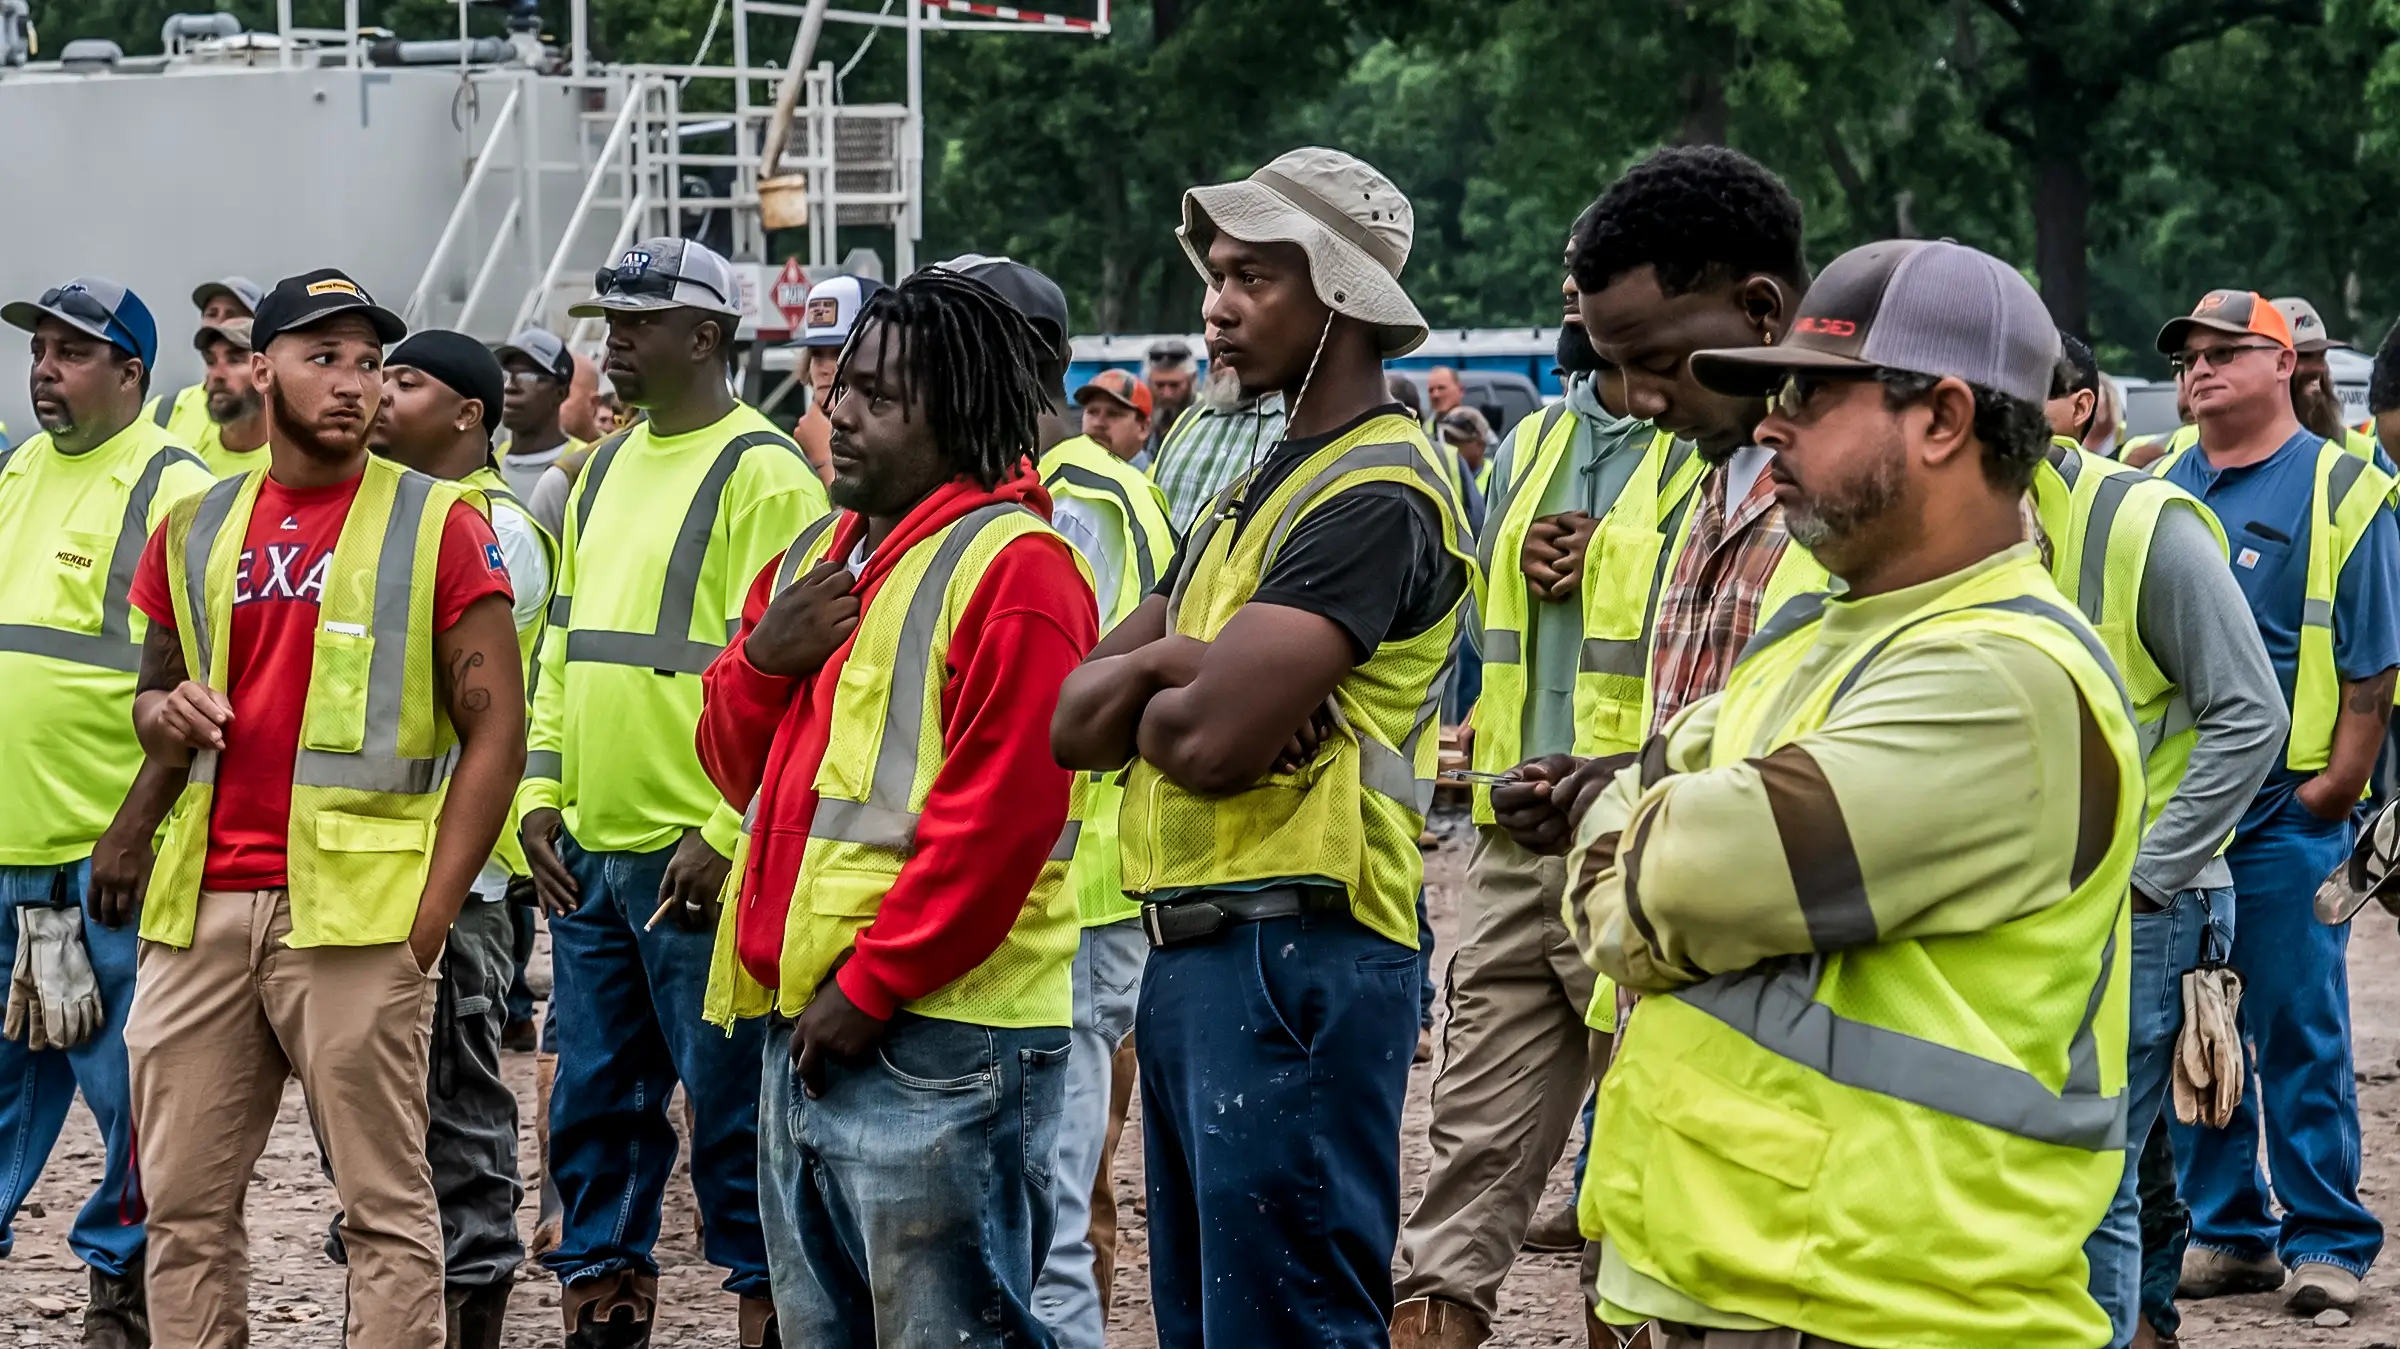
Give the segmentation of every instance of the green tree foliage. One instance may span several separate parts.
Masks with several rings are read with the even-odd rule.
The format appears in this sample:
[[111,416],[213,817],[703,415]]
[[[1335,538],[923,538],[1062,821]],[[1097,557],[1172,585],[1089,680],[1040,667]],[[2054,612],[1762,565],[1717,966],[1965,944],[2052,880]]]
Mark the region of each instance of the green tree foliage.
[[[927,258],[971,250],[1018,256],[1058,276],[1091,332],[1194,328],[1202,287],[1172,236],[1185,186],[1239,175],[1295,144],[1336,144],[1374,161],[1410,192],[1419,214],[1408,284],[1437,327],[1554,322],[1560,246],[1574,215],[1622,168],[1661,144],[1707,140],[1741,147],[1783,172],[1807,208],[1814,261],[1879,236],[1951,236],[2012,258],[2039,280],[2061,324],[2092,334],[2112,364],[2158,372],[2150,335],[2209,287],[2237,285],[2313,298],[2338,334],[2371,346],[2400,304],[2400,0],[1120,0],[1107,40],[1032,34],[936,34],[927,39]],[[594,46],[604,58],[683,62],[697,52],[716,0],[590,0]],[[113,36],[134,53],[154,50],[160,20],[203,0],[34,0],[46,50],[73,36]],[[419,37],[455,31],[453,0],[363,0],[365,19]],[[857,61],[843,88],[852,101],[898,98],[903,44],[887,33]],[[790,39],[790,25],[753,24],[753,61],[776,63]],[[834,25],[819,53],[846,63],[866,30]],[[302,23],[338,24],[341,0],[295,0]],[[274,0],[218,0],[255,26],[271,26]],[[543,0],[547,27],[565,31],[566,0]],[[499,12],[478,7],[476,32],[498,32]]]

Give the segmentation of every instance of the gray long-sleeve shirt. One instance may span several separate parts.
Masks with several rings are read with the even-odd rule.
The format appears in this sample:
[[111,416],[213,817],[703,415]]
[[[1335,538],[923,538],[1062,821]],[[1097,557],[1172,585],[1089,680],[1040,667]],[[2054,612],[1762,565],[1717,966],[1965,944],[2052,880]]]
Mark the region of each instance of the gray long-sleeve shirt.
[[2143,839],[2134,868],[2133,883],[2160,900],[2193,887],[2231,885],[2231,875],[2219,853],[2275,763],[2286,736],[2289,715],[2250,610],[2209,528],[2192,510],[2171,508],[2162,513],[2151,541],[2138,608],[2139,637],[2162,671],[2180,686],[2197,722],[2198,740],[2178,790]]

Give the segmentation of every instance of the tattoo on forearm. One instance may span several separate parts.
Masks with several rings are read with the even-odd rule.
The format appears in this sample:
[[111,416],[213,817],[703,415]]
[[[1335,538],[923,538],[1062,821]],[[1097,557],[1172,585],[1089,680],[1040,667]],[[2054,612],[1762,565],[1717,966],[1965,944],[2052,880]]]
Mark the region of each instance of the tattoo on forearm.
[[448,673],[452,693],[459,706],[470,712],[481,713],[490,707],[491,693],[477,681],[476,671],[485,664],[485,656],[479,651],[460,651],[452,658]]
[[2396,681],[2400,681],[2400,670],[2387,669],[2379,674],[2348,685],[2347,710],[2354,715],[2377,717],[2388,721],[2392,711]]
[[147,630],[141,655],[136,692],[171,691],[188,677],[178,635],[171,629],[153,623]]

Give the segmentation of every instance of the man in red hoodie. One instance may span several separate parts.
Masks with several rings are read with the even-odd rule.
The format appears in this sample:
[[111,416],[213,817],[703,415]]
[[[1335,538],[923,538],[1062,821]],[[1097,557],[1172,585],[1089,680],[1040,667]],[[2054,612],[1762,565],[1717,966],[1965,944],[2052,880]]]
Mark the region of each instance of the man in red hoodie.
[[1029,462],[1044,405],[1040,341],[1021,315],[984,284],[935,267],[872,299],[863,311],[829,395],[832,498],[843,511],[807,531],[753,582],[739,634],[706,674],[699,757],[728,801],[749,806],[734,871],[739,893],[721,921],[708,1007],[712,1022],[772,1013],[788,1032],[788,1059],[770,1038],[760,1097],[760,1210],[784,1343],[893,1343],[995,1346],[1051,1343],[1030,1304],[1038,1260],[1050,1243],[1049,1171],[1063,1098],[1078,918],[1063,876],[1073,852],[1069,774],[1050,757],[1048,729],[1061,684],[1097,640],[1091,580],[1047,519],[1050,503]]

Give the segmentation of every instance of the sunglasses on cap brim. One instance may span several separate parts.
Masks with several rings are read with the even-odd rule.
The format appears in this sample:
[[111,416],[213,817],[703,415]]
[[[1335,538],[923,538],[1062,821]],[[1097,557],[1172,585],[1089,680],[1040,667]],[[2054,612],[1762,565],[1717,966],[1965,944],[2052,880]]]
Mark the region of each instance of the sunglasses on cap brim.
[[[37,302],[37,308],[53,311],[99,328],[105,340],[116,342],[123,329],[111,311],[87,291],[79,289],[53,288],[44,292]],[[130,334],[125,334],[126,340],[130,345]]]
[[595,293],[600,296],[617,295],[674,302],[677,285],[689,283],[706,291],[722,304],[730,304],[732,299],[710,283],[695,277],[675,277],[648,267],[620,265],[597,269],[594,276]]

